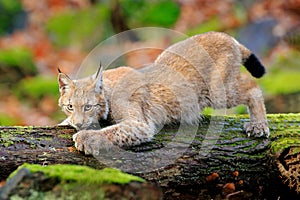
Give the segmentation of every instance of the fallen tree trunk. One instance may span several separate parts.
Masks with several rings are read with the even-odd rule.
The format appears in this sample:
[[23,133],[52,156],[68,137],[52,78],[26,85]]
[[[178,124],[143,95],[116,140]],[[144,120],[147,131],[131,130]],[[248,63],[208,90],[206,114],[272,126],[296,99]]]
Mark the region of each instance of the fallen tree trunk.
[[75,165],[50,165],[46,167],[35,164],[24,164],[17,169],[7,182],[3,188],[0,188],[0,200],[19,199],[85,199],[89,200],[94,199],[108,199],[112,200],[127,199],[137,199],[158,200],[162,199],[162,193],[160,188],[152,183],[145,182],[142,178],[124,173],[116,169],[106,168],[102,170],[96,170],[85,166]]
[[118,150],[116,156],[109,151],[99,157],[86,156],[75,150],[71,138],[75,130],[70,127],[0,127],[0,137],[0,179],[4,179],[20,165],[26,162],[45,165],[66,163],[70,164],[87,165],[96,169],[100,169],[107,165],[120,168],[124,171],[140,176],[151,182],[155,182],[163,188],[165,199],[190,198],[227,198],[231,197],[242,198],[263,198],[272,199],[288,197],[299,197],[300,187],[300,114],[288,114],[286,115],[268,115],[271,134],[270,139],[260,138],[248,138],[243,132],[243,124],[247,121],[247,117],[232,117],[204,118],[196,133],[192,135],[189,129],[181,129],[176,126],[172,127],[164,127],[152,142],[128,149]]

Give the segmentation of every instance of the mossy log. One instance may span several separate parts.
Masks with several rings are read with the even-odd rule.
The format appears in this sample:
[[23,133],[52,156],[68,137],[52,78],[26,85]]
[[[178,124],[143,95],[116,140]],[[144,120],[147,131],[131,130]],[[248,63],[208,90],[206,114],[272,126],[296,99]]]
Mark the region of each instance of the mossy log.
[[[152,142],[124,150],[124,152],[131,152],[134,158],[125,153],[113,159],[116,164],[112,167],[118,167],[125,171],[138,175],[149,181],[154,182],[162,187],[165,199],[189,198],[193,199],[200,198],[227,198],[231,197],[238,198],[258,199],[265,198],[270,199],[299,197],[300,189],[300,114],[280,114],[276,115],[268,115],[269,125],[271,132],[270,138],[248,138],[243,131],[243,124],[248,121],[248,116],[204,117],[195,135],[179,133],[177,126],[164,127]],[[101,158],[86,156],[74,149],[71,135],[76,131],[70,127],[0,127],[0,137],[0,179],[4,179],[20,165],[26,162],[44,165],[69,163],[70,164],[86,165],[98,169],[103,168],[108,162],[101,162]],[[148,170],[132,170],[134,167],[148,165],[149,155],[152,151],[156,155],[155,162],[163,164],[150,166]],[[178,149],[183,149],[178,157],[171,162],[166,162],[166,158]],[[158,149],[166,149],[160,154],[156,154]],[[215,127],[221,127],[218,131]],[[152,166],[160,166],[155,168]]]
[[17,169],[11,176],[3,188],[0,188],[0,200],[17,199],[79,199],[83,200],[104,199],[116,200],[123,199],[138,199],[157,200],[162,199],[162,193],[159,187],[147,182],[142,178],[124,173],[119,170],[110,168],[106,168],[102,170],[96,170],[86,166],[74,165],[49,165],[47,167],[35,164],[24,164]]

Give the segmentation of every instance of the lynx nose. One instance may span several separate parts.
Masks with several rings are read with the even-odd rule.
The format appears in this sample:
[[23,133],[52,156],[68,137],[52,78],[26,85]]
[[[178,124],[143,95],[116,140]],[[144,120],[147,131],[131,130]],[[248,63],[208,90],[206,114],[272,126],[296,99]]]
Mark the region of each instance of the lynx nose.
[[82,128],[83,124],[81,123],[76,123],[75,126],[75,128],[80,130]]

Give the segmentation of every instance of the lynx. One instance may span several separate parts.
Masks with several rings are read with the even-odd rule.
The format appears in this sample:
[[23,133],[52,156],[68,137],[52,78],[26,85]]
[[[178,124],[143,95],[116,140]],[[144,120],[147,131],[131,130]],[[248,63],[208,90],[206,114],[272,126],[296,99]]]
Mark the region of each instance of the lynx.
[[[175,44],[168,48],[159,55],[153,64],[141,69],[135,69],[128,67],[121,67],[103,71],[101,66],[96,74],[82,79],[72,80],[65,74],[59,71],[58,79],[60,92],[59,105],[68,117],[61,124],[68,124],[79,130],[73,137],[77,149],[88,154],[99,154],[102,149],[112,147],[112,145],[125,146],[137,145],[151,140],[161,127],[165,124],[176,122],[191,124],[198,123],[201,118],[201,111],[206,107],[211,107],[216,109],[233,107],[242,104],[247,105],[250,116],[250,122],[243,125],[247,136],[264,137],[270,136],[262,92],[251,76],[240,72],[240,68],[243,64],[253,77],[260,78],[265,74],[265,68],[251,51],[227,34],[218,32],[210,32],[204,34],[196,35]],[[109,126],[100,128],[99,122],[107,119],[113,123]]]

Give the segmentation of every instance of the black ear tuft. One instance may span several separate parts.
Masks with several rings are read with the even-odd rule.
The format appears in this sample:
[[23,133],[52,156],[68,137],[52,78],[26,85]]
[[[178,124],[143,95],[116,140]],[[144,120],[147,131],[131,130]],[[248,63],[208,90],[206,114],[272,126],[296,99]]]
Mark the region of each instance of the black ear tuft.
[[62,73],[59,67],[57,68],[59,73]]
[[96,78],[96,79],[100,77],[98,76],[102,76],[103,67],[102,66],[101,61],[100,61],[98,70],[97,71],[95,78]]
[[59,90],[61,94],[63,94],[72,87],[73,87],[74,84],[72,80],[65,74],[60,72],[58,75]]
[[103,68],[100,60],[100,64],[97,72],[95,76],[94,74],[95,82],[95,91],[99,93],[101,92],[103,85]]

